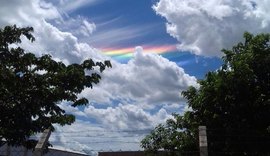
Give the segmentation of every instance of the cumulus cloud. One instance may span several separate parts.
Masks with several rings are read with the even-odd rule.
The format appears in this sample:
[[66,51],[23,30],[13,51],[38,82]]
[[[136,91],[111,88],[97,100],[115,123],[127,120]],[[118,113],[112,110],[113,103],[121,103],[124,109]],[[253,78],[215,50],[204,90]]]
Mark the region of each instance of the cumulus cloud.
[[106,71],[103,75],[101,83],[91,91],[87,89],[81,94],[89,98],[90,96],[93,101],[100,103],[108,104],[112,100],[120,101],[127,103],[135,103],[141,107],[145,109],[152,109],[158,106],[164,105],[166,104],[171,105],[176,103],[182,105],[185,103],[183,98],[180,96],[180,92],[187,89],[190,85],[197,86],[196,78],[185,73],[184,69],[180,67],[175,63],[168,60],[159,55],[155,54],[143,53],[142,48],[136,48],[134,54],[134,58],[130,60],[127,64],[113,63],[113,69]]
[[[113,62],[113,68],[106,71],[102,76],[102,81],[96,86],[92,90],[88,89],[84,90],[81,96],[88,97],[91,101],[92,105],[88,106],[84,109],[85,116],[96,120],[100,124],[106,127],[114,129],[145,129],[152,128],[159,123],[163,122],[170,117],[172,112],[177,112],[179,113],[185,110],[186,103],[184,99],[180,96],[180,92],[187,89],[190,86],[199,86],[196,82],[196,78],[185,73],[185,71],[175,63],[168,60],[159,55],[150,53],[144,53],[142,47],[136,47],[134,51],[134,57],[126,64],[120,64],[116,62]],[[97,108],[98,105],[102,105],[102,108]]]
[[98,120],[99,123],[101,123],[107,127],[112,129],[131,130],[131,129],[136,130],[153,128],[155,126],[159,123],[165,122],[165,120],[173,116],[169,115],[166,110],[162,108],[158,112],[153,115],[152,115],[136,105],[124,105],[120,104],[114,108],[110,107],[108,107],[104,109],[98,109],[92,106],[87,107],[85,110],[86,115],[90,117],[93,117]]
[[194,0],[159,0],[153,7],[156,13],[166,18],[167,22],[166,25],[168,33],[179,41],[178,48],[181,51],[189,51],[197,55],[212,56],[220,56],[223,54],[219,51],[223,48],[231,48],[232,45],[242,40],[242,36],[245,30],[253,33],[268,32],[270,31],[270,19],[269,15],[270,11],[267,6],[270,6],[270,1],[264,0],[257,1],[241,0],[204,0],[200,1]]
[[[45,53],[51,54],[56,60],[60,60],[66,63],[80,63],[84,59],[89,58],[93,58],[96,60],[101,60],[108,59],[108,57],[104,56],[100,51],[88,45],[89,44],[79,42],[77,37],[72,34],[72,33],[60,30],[49,22],[47,21],[56,20],[60,20],[62,17],[55,6],[51,3],[47,3],[44,1],[30,1],[18,3],[16,0],[10,1],[2,1],[7,5],[0,5],[0,11],[1,15],[3,15],[0,19],[0,26],[11,25],[15,24],[19,26],[32,26],[34,29],[34,35],[36,39],[35,43],[31,43],[27,41],[24,41],[22,47],[38,55],[41,55]],[[79,30],[89,34],[95,29],[94,23],[91,29],[91,24],[84,19],[80,19],[82,29]]]

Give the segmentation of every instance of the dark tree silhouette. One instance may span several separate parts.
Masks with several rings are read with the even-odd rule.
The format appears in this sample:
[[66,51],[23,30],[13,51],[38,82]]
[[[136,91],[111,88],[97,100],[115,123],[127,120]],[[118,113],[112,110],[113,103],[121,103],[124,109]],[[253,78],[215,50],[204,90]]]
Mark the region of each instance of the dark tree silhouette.
[[214,152],[222,153],[225,155],[261,155],[266,152],[270,153],[270,99],[270,34],[261,34],[254,36],[248,32],[244,34],[245,41],[239,43],[230,50],[222,50],[225,55],[223,56],[224,63],[221,68],[216,71],[207,73],[204,80],[199,80],[200,88],[191,87],[186,91],[181,94],[187,99],[187,103],[191,110],[184,113],[184,116],[175,115],[173,119],[168,120],[166,124],[160,125],[155,128],[152,133],[147,136],[142,140],[141,145],[146,151],[155,151],[159,149],[163,149],[171,151],[177,150],[184,151],[192,150],[193,151],[198,151],[198,126],[205,125],[208,129],[209,151],[210,155],[215,155]]
[[[34,54],[25,52],[20,46],[15,47],[10,45],[20,43],[22,35],[33,42],[35,39],[31,33],[34,29],[30,27],[23,28],[19,28],[15,26],[7,26],[3,29],[0,29],[0,140],[1,144],[6,143],[10,145],[34,145],[32,140],[28,140],[31,135],[41,132],[47,128],[53,128],[52,124],[57,123],[61,125],[71,124],[75,121],[75,117],[73,115],[65,113],[66,112],[57,105],[64,100],[71,104],[74,107],[87,104],[88,100],[84,98],[79,99],[77,96],[81,91],[87,87],[91,87],[99,82],[102,77],[98,74],[101,72],[107,67],[111,67],[110,61],[96,62],[90,59],[85,60],[82,64],[74,64],[66,65],[61,62],[57,62],[52,59],[50,55],[44,55],[40,57],[36,57]],[[99,67],[99,71],[95,70],[94,67]],[[91,71],[91,74],[87,74],[86,71]]]

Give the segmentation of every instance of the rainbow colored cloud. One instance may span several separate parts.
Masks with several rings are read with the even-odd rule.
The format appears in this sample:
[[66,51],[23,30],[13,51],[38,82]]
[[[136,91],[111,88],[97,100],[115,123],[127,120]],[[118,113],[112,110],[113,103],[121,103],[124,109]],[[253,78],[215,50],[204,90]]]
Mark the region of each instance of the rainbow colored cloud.
[[[118,61],[128,60],[133,57],[133,54],[135,50],[135,47],[128,47],[124,48],[108,48],[102,49],[103,53],[108,56],[109,56]],[[149,53],[162,54],[170,52],[176,51],[176,46],[174,45],[166,45],[156,46],[144,45],[146,46],[142,46],[144,54],[145,53]]]

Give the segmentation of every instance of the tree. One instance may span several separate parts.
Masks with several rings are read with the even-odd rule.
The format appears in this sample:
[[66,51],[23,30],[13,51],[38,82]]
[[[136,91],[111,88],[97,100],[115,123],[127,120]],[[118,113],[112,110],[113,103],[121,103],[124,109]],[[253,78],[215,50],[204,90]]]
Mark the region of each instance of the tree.
[[[267,152],[269,153],[270,139],[270,61],[270,34],[261,34],[254,36],[249,33],[245,33],[244,36],[245,41],[239,43],[230,50],[222,50],[225,55],[223,56],[224,63],[220,69],[207,73],[204,80],[199,80],[200,88],[191,87],[186,91],[181,93],[187,100],[188,105],[192,110],[185,112],[183,116],[177,115],[172,119],[168,120],[166,124],[157,126],[161,127],[167,131],[168,136],[164,137],[158,142],[154,141],[154,137],[163,135],[155,129],[152,133],[145,137],[141,142],[141,146],[147,150],[152,151],[159,149],[175,150],[188,151],[186,150],[198,151],[198,126],[203,125],[207,126],[209,152],[213,155],[218,151],[226,155],[262,155]],[[170,148],[164,146],[163,142],[169,142],[168,139],[173,136],[177,129],[178,131],[177,137],[182,138],[178,141],[174,142]],[[172,128],[173,126],[168,121],[174,123],[177,128]]]
[[[165,124],[159,124],[159,125],[155,127],[155,129],[150,132],[150,134],[145,137],[141,142],[141,147],[145,149],[148,154],[152,154],[161,149],[162,149],[171,154],[172,155],[181,155],[185,154],[185,151],[194,151],[194,149],[198,149],[197,146],[198,138],[196,138],[190,129],[185,129],[187,118],[186,120],[185,116],[181,116],[177,114],[173,114],[174,119],[168,119]],[[189,153],[189,156],[191,156],[191,153]]]
[[[95,62],[91,59],[87,59],[81,64],[74,64],[66,65],[61,62],[54,61],[50,55],[45,55],[38,57],[31,53],[26,52],[19,45],[21,42],[21,36],[24,36],[32,42],[36,39],[32,36],[33,27],[19,28],[15,26],[7,26],[3,29],[0,29],[0,111],[0,146],[4,143],[11,145],[33,145],[34,140],[29,140],[30,136],[39,132],[43,132],[47,128],[52,128],[55,123],[62,125],[71,124],[75,121],[75,117],[71,114],[67,114],[64,110],[60,108],[58,104],[65,100],[74,107],[87,104],[88,100],[85,98],[78,98],[78,94],[87,87],[91,87],[99,82],[101,78],[100,73],[107,67],[111,67],[110,61],[99,62]],[[99,68],[99,71],[95,70]],[[14,46],[15,44],[19,46]]]

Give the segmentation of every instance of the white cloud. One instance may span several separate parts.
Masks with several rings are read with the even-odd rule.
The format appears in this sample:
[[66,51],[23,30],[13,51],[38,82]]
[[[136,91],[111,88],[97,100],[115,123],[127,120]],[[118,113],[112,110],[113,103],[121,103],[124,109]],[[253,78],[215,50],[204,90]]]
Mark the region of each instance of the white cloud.
[[[36,40],[33,44],[28,41],[23,41],[22,47],[38,55],[46,53],[50,54],[56,59],[61,60],[66,63],[80,63],[84,59],[89,58],[93,58],[96,60],[103,60],[109,58],[105,56],[96,49],[92,47],[85,43],[78,42],[78,38],[71,33],[62,31],[47,21],[52,20],[60,20],[62,19],[61,15],[54,6],[50,3],[46,3],[43,1],[28,1],[25,3],[23,2],[18,4],[15,0],[10,0],[9,2],[4,1],[2,2],[8,5],[0,5],[0,11],[1,15],[4,15],[0,19],[0,26],[11,25],[15,24],[19,26],[32,26],[34,29],[34,35]],[[84,29],[88,34],[95,29],[93,25],[93,29],[90,28],[91,24],[84,19],[82,21]]]
[[166,104],[171,105],[176,103],[185,104],[184,99],[180,96],[180,92],[187,89],[190,85],[197,86],[196,78],[185,73],[184,69],[180,67],[175,63],[168,60],[156,54],[147,54],[142,52],[144,51],[140,48],[137,48],[134,54],[134,58],[132,59],[126,64],[113,63],[113,68],[106,71],[102,76],[102,81],[95,87],[91,91],[87,89],[82,93],[83,96],[90,97],[94,101],[100,103],[108,104],[112,104],[111,100],[120,100],[125,103],[135,103],[141,107],[145,109],[152,109],[158,106],[164,105]]
[[37,20],[48,19],[53,19],[58,18],[61,16],[58,11],[56,7],[49,3],[45,3],[44,1],[40,1],[38,0],[34,1],[30,0],[26,1],[6,0],[3,0],[2,2],[1,0],[0,13],[1,13],[0,24],[1,27],[7,24],[16,24],[20,26],[28,26],[32,25],[32,23],[36,24]]
[[[180,96],[180,92],[187,89],[190,85],[197,86],[196,79],[195,77],[190,76],[184,72],[184,70],[175,63],[168,60],[156,54],[144,53],[142,47],[137,47],[134,53],[134,57],[126,64],[120,64],[113,61],[113,68],[106,71],[102,76],[101,82],[91,90],[89,89],[84,90],[81,96],[89,97],[92,105],[86,107],[83,112],[89,119],[94,119],[99,124],[109,129],[147,129],[152,128],[159,123],[165,122],[165,120],[171,117],[170,113],[175,112],[179,113],[184,111],[186,104],[185,100]],[[97,108],[96,106],[102,106],[101,108]]]
[[270,31],[270,19],[269,15],[270,11],[267,6],[270,6],[270,1],[266,0],[253,1],[245,0],[200,0],[202,1],[194,0],[159,0],[153,7],[156,13],[166,18],[167,22],[166,26],[168,33],[179,41],[178,48],[181,51],[189,51],[197,55],[212,56],[220,56],[223,54],[219,51],[223,48],[231,48],[233,45],[242,40],[242,36],[245,30],[253,33],[268,32]]
[[108,59],[108,57],[107,57],[94,48],[85,43],[82,43],[78,42],[78,38],[76,37],[72,34],[68,32],[63,32],[51,24],[45,21],[46,20],[42,20],[38,22],[40,23],[33,23],[33,26],[35,30],[34,34],[36,38],[36,42],[32,43],[25,41],[23,47],[39,55],[43,52],[51,54],[53,57],[68,63],[79,63],[83,60],[87,58],[92,58],[96,60],[101,60]]
[[169,115],[166,110],[162,108],[158,112],[153,115],[144,111],[144,110],[136,105],[129,105],[131,104],[124,105],[120,104],[114,108],[110,107],[108,107],[105,109],[96,109],[95,107],[91,106],[87,107],[85,110],[86,115],[90,117],[95,118],[100,123],[106,127],[111,129],[132,130],[140,130],[152,128],[158,124],[159,123],[165,122],[165,120],[173,116]]

